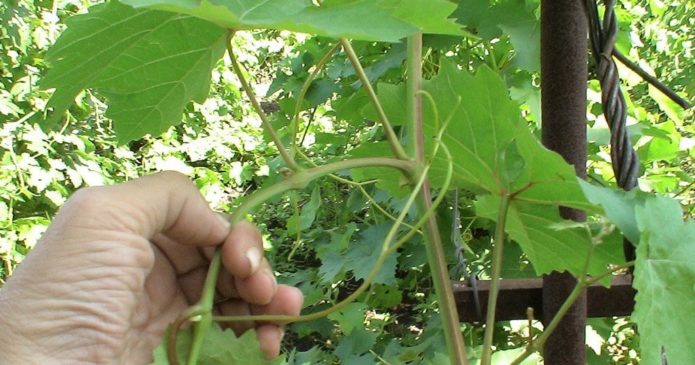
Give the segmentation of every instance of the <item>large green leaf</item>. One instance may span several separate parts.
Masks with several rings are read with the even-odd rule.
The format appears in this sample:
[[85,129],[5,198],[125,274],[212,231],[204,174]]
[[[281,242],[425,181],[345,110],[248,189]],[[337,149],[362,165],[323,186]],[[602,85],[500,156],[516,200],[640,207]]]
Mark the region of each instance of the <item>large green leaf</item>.
[[[495,220],[501,195],[513,193],[506,230],[520,245],[529,258],[538,274],[567,270],[576,275],[581,275],[586,256],[590,250],[591,238],[583,228],[553,229],[555,224],[563,221],[558,212],[558,206],[594,209],[584,196],[573,168],[557,154],[543,147],[521,118],[518,106],[509,97],[505,83],[498,74],[483,66],[473,75],[448,62],[444,62],[438,75],[424,84],[424,88],[436,101],[441,124],[450,118],[443,140],[453,156],[455,186],[479,193],[477,209],[479,215]],[[589,274],[602,273],[613,259],[603,251],[596,251],[589,268]],[[440,186],[447,163],[440,152],[434,160],[431,176],[434,186]],[[425,104],[425,132],[432,137],[437,123],[433,106]]]
[[67,23],[67,28],[48,53],[47,58],[52,67],[42,82],[43,87],[56,89],[47,106],[54,109],[48,124],[55,122],[72,103],[77,94],[85,88],[95,88],[109,99],[108,116],[114,120],[114,128],[120,142],[126,142],[149,133],[155,135],[180,122],[184,106],[191,100],[202,102],[208,94],[211,70],[223,53],[227,36],[225,30],[211,23],[189,16],[153,10],[137,10],[114,1],[93,7],[89,13],[72,17]]
[[[241,336],[237,337],[232,330],[222,330],[218,325],[212,325],[205,339],[201,351],[198,363],[202,365],[218,365],[237,364],[260,365],[278,365],[284,363],[284,356],[278,357],[273,360],[266,360],[264,354],[261,350],[254,330],[247,331]],[[185,363],[193,339],[193,328],[189,328],[178,330],[177,343],[177,357],[180,364]],[[151,365],[169,365],[166,348],[168,343],[169,333],[167,332],[161,343],[154,351],[154,361]]]
[[630,242],[637,244],[640,239],[640,235],[635,216],[635,206],[643,204],[645,195],[637,190],[629,192],[603,187],[596,186],[580,180],[580,184],[586,196],[593,203],[598,204],[604,209],[604,215],[616,225]]
[[[390,223],[367,227],[360,235],[359,240],[350,246],[345,254],[345,270],[353,272],[355,279],[365,279],[373,269],[381,253],[381,248],[386,237],[392,226]],[[395,255],[388,255],[380,269],[372,283],[395,284],[395,272],[397,264],[397,259]]]
[[301,32],[337,38],[342,37],[367,40],[396,41],[415,32],[464,35],[459,25],[447,18],[457,6],[446,0],[325,0],[321,6],[316,6],[308,0],[123,0],[124,3],[137,7],[148,7],[193,15],[210,21],[223,27],[238,30],[264,28]]
[[[537,274],[545,274],[554,271],[568,271],[576,276],[584,274],[584,265],[592,243],[587,230],[580,227],[557,230],[551,228],[557,223],[563,221],[556,207],[532,204],[521,202],[512,202],[509,208],[505,230],[521,247],[533,265]],[[593,253],[588,269],[588,274],[596,275],[605,272],[609,264],[616,263],[615,259],[610,250],[604,250],[596,249]],[[480,196],[475,205],[477,214],[495,221],[500,202],[500,197],[492,195]],[[606,279],[605,284],[610,281]]]
[[647,200],[643,206],[636,206],[635,210],[637,223],[641,233],[641,239],[637,251],[634,286],[637,290],[635,310],[632,317],[638,325],[642,352],[642,363],[647,364],[661,364],[662,350],[666,355],[669,365],[680,365],[691,364],[695,358],[695,347],[693,343],[695,302],[695,223],[691,220],[683,222],[681,209],[677,201],[661,197],[655,197]]
[[[439,74],[424,84],[424,89],[435,99],[442,125],[447,118],[451,119],[443,138],[454,158],[455,185],[475,192],[497,194],[519,191],[514,200],[537,204],[561,205],[587,209],[591,208],[578,184],[574,169],[557,154],[547,149],[533,136],[525,122],[521,119],[518,105],[510,99],[505,83],[498,74],[483,65],[475,75],[459,69],[451,62],[443,62]],[[447,169],[444,154],[439,153],[432,168],[432,181],[435,186],[440,184]],[[425,128],[428,135],[433,135],[436,122],[432,106],[425,103]]]
[[338,322],[341,330],[345,335],[349,335],[355,328],[364,329],[365,313],[367,306],[365,303],[357,302],[349,304],[340,310],[332,313],[328,315],[328,318]]
[[[345,272],[352,272],[356,279],[365,279],[374,267],[381,253],[381,248],[388,233],[391,228],[391,224],[382,224],[369,227],[362,231],[356,239],[348,245],[350,239],[355,231],[355,225],[348,225],[346,232],[342,234],[332,234],[332,238],[330,243],[320,246],[317,253],[322,262],[319,273],[323,282],[334,282],[336,277]],[[397,259],[395,255],[389,255],[385,260],[380,270],[372,282],[376,284],[394,284]]]

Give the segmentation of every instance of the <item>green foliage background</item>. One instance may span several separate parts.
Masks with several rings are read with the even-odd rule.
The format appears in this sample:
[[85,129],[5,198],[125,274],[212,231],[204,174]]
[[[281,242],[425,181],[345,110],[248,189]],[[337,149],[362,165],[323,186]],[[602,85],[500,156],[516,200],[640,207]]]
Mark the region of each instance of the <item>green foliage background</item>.
[[[241,93],[238,79],[231,73],[227,59],[211,64],[212,84],[190,81],[198,87],[188,97],[200,102],[183,105],[183,124],[163,121],[157,131],[143,129],[131,137],[118,132],[133,129],[117,122],[131,120],[134,116],[109,114],[104,101],[126,86],[96,78],[85,84],[101,91],[76,91],[50,103],[62,102],[67,112],[52,116],[43,114],[51,94],[38,86],[60,86],[60,80],[46,76],[48,60],[62,57],[45,51],[60,35],[68,16],[85,12],[89,2],[5,0],[0,6],[0,84],[0,256],[3,262],[0,275],[3,281],[39,239],[57,209],[79,187],[116,183],[159,170],[178,170],[192,177],[215,210],[228,211],[247,193],[281,179],[277,154]],[[305,191],[277,199],[252,218],[264,230],[268,253],[282,282],[299,286],[306,296],[305,306],[319,309],[346,296],[365,276],[366,263],[373,259],[373,245],[381,241],[405,202],[400,187],[383,179],[371,184],[372,172],[354,172],[350,178],[367,180],[358,189],[328,179],[315,182]],[[440,364],[446,359],[422,242],[416,237],[395,256],[390,257],[369,293],[339,313],[318,321],[293,325],[285,343],[289,363],[394,364]],[[459,0],[454,16],[467,30],[482,37],[479,42],[449,35],[426,35],[425,78],[432,79],[449,61],[472,71],[485,66],[499,76],[534,133],[540,122],[538,0]],[[621,70],[629,106],[630,130],[642,162],[641,189],[678,198],[687,216],[693,215],[693,113],[684,111],[622,66]],[[383,137],[345,54],[337,54],[310,87],[301,111],[299,127],[302,150],[316,161],[328,161],[345,155],[362,156],[379,154],[386,147],[378,143]],[[619,49],[688,99],[695,99],[691,17],[695,17],[695,5],[675,0],[631,0],[621,2],[618,11],[620,23]],[[283,139],[288,140],[295,99],[314,64],[329,50],[331,39],[276,30],[240,32],[235,39],[237,52]],[[640,357],[633,323],[627,318],[590,320],[588,355],[593,363],[638,364]],[[378,43],[365,40],[353,44],[382,99],[400,92],[406,48],[402,43]],[[474,216],[482,210],[468,195],[460,205],[466,254],[471,269],[483,278],[489,274],[492,221]],[[609,134],[601,114],[598,82],[589,82],[589,174],[594,183],[614,186],[607,147]],[[529,329],[523,322],[500,323],[495,345],[511,354],[523,346]],[[528,259],[516,244],[507,247],[503,277],[535,276]],[[482,341],[481,329],[465,324],[466,342],[476,353]],[[450,237],[451,209],[438,211],[444,237]],[[219,34],[211,33],[209,52],[221,54]],[[46,132],[37,124],[48,117],[57,123],[54,131]],[[383,36],[367,22],[384,19],[366,17],[365,28]],[[331,24],[315,32],[330,36]],[[635,224],[649,226],[642,213]],[[354,36],[364,39],[374,36],[367,31]],[[160,94],[139,100],[162,100]],[[452,245],[449,264],[456,265]],[[404,106],[391,105],[392,115]],[[615,256],[619,247],[608,248]],[[180,111],[169,111],[176,119]]]

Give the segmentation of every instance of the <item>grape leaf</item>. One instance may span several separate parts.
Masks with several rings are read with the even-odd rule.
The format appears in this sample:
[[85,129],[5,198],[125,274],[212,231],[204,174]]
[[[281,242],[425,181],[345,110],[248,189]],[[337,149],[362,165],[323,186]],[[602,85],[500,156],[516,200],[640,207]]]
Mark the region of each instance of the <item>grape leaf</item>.
[[132,0],[122,0],[133,7],[147,7],[193,15],[227,28],[238,30],[264,28],[293,31],[337,38],[342,37],[366,40],[395,42],[404,37],[416,32],[464,35],[462,28],[452,20],[447,18],[457,6],[446,0],[325,0],[320,7],[307,0]]
[[390,3],[394,15],[399,18],[417,26],[423,33],[436,34],[463,35],[460,25],[458,25],[452,20],[448,19],[457,6],[448,0],[406,0],[404,1],[394,0],[384,2]]
[[[563,221],[557,209],[560,205],[596,211],[583,195],[573,168],[557,154],[543,147],[530,131],[520,116],[519,108],[509,97],[505,83],[498,74],[483,66],[473,75],[448,62],[443,62],[438,75],[424,83],[424,88],[436,101],[441,126],[447,118],[451,119],[443,138],[454,159],[454,185],[479,194],[476,206],[479,215],[495,220],[501,194],[515,193],[510,205],[506,230],[520,245],[529,258],[538,274],[567,270],[576,275],[581,275],[591,243],[588,233],[582,228],[554,230],[551,225]],[[433,186],[441,186],[448,162],[440,152],[435,158],[431,171],[431,178]],[[613,258],[602,251],[596,251],[589,268],[590,275],[604,272]],[[427,134],[433,137],[437,123],[433,105],[425,104],[425,129]]]
[[635,207],[636,221],[641,233],[641,239],[637,249],[634,286],[637,290],[635,309],[631,318],[638,324],[642,354],[642,362],[646,364],[660,364],[663,350],[670,365],[691,364],[695,356],[692,335],[695,331],[695,323],[692,319],[695,312],[695,250],[695,223],[691,220],[683,221],[681,208],[677,201],[662,197],[654,197],[647,200],[644,205]]
[[[407,184],[402,175],[402,173],[395,169],[379,167],[365,167],[351,170],[351,176],[356,181],[365,181],[373,179],[377,180],[376,186],[388,192],[395,197],[405,197],[410,191],[406,188]],[[391,148],[387,142],[379,142],[377,143],[364,143],[350,151],[350,155],[355,158],[366,157],[392,157]]]
[[[492,356],[492,364],[509,364],[513,362],[520,354],[524,352],[524,348],[518,348],[514,349],[504,350],[494,352]],[[524,365],[532,365],[540,363],[540,356],[536,353],[535,353],[528,357],[519,364]]]
[[303,365],[320,364],[325,355],[318,346],[315,346],[310,349],[306,351],[298,351],[294,350],[289,356],[287,364]]
[[[553,271],[568,271],[575,275],[582,275],[587,255],[590,249],[591,239],[585,228],[568,228],[560,230],[551,229],[554,223],[563,221],[556,207],[518,202],[512,202],[509,208],[505,230],[522,248],[528,257],[538,275],[549,273]],[[494,195],[479,196],[475,204],[477,214],[488,219],[495,220],[501,199]],[[607,253],[596,250],[593,254],[588,270],[589,274],[601,274],[607,269],[608,264],[613,263],[615,258]],[[610,281],[610,277],[603,282],[607,285]]]
[[375,284],[371,286],[367,300],[368,306],[379,308],[390,308],[399,305],[403,300],[403,295],[397,286],[392,286],[380,284]]
[[192,100],[202,103],[208,94],[211,70],[224,52],[227,35],[225,30],[210,23],[193,17],[153,10],[136,10],[114,1],[91,8],[89,13],[75,16],[67,21],[67,28],[47,54],[47,61],[53,66],[40,84],[45,88],[56,88],[47,106],[53,109],[53,113],[46,123],[49,127],[57,121],[82,89],[93,87],[109,99],[108,117],[114,119],[114,128],[119,142],[126,142],[149,133],[155,135],[180,122],[184,105]]
[[342,331],[345,335],[349,335],[355,328],[364,329],[365,312],[368,306],[365,303],[355,302],[349,304],[339,311],[329,314],[327,318],[338,322]]
[[489,13],[489,0],[458,0],[458,6],[453,15],[457,20],[457,22],[472,28],[477,29],[482,21]]
[[335,349],[335,353],[341,361],[340,364],[346,364],[350,363],[357,364],[374,364],[375,360],[371,354],[365,354],[372,357],[367,359],[361,357],[371,349],[376,343],[378,335],[377,333],[361,328],[355,328],[351,333],[343,338]]
[[351,237],[357,229],[357,226],[353,223],[348,223],[345,227],[345,232],[340,233],[334,232],[330,232],[331,240],[329,243],[321,245],[317,248],[317,255],[322,263],[319,269],[319,274],[323,283],[333,283],[335,279],[343,270],[345,260],[342,252],[348,247]]
[[[514,200],[537,204],[561,205],[585,209],[594,209],[584,196],[575,176],[574,169],[557,154],[545,148],[532,134],[526,124],[520,117],[518,105],[511,100],[504,82],[499,75],[487,67],[481,67],[475,75],[458,69],[453,63],[444,61],[441,66],[439,74],[424,84],[424,89],[435,99],[442,125],[447,118],[452,119],[442,138],[454,157],[454,185],[479,193],[499,194],[503,191],[519,191]],[[440,151],[431,170],[432,183],[440,187],[448,164]],[[432,105],[426,103],[424,107],[426,135],[433,136],[436,123]],[[512,181],[503,177],[514,175]]]
[[540,21],[527,7],[525,1],[508,0],[498,2],[490,6],[490,2],[485,0],[461,0],[458,8],[453,15],[463,24],[476,30],[481,37],[488,41],[498,38],[505,34],[509,35],[509,39],[514,49],[515,56],[513,61],[518,67],[531,71],[538,71],[540,67]]
[[580,185],[586,196],[591,202],[601,205],[604,211],[605,216],[613,222],[621,231],[630,242],[637,244],[640,239],[640,235],[635,216],[635,206],[644,204],[644,195],[636,190],[630,192],[602,187],[596,186],[580,180]]
[[[317,253],[322,262],[319,273],[323,282],[330,282],[343,271],[351,271],[356,279],[365,279],[373,268],[376,261],[381,253],[381,246],[392,224],[382,224],[374,226],[370,226],[360,233],[356,241],[347,245],[355,230],[355,225],[349,226],[344,234],[332,234],[331,243],[322,245],[317,249]],[[397,261],[395,255],[389,255],[385,260],[379,272],[374,279],[373,283],[391,284],[395,283],[395,272]]]
[[[356,279],[364,279],[374,267],[377,260],[381,252],[381,247],[388,232],[391,228],[392,224],[379,224],[381,225],[371,226],[360,233],[359,240],[350,246],[345,256],[345,270],[352,271]],[[391,254],[386,258],[379,272],[374,279],[372,283],[395,284],[395,271],[397,263],[396,255]]]
[[[202,365],[221,365],[236,364],[259,365],[278,365],[284,363],[284,355],[271,360],[267,360],[261,349],[254,330],[247,331],[241,336],[237,337],[232,330],[222,330],[218,325],[212,325],[205,339],[201,351],[198,363]],[[181,365],[186,362],[188,350],[190,348],[194,329],[190,328],[178,330],[177,343],[178,360]],[[169,365],[166,349],[170,333],[168,331],[161,343],[154,351],[154,361],[151,365]]]
[[495,5],[491,10],[491,16],[484,21],[482,26],[498,27],[505,33],[509,35],[511,43],[515,50],[514,64],[523,69],[530,71],[540,71],[540,22],[533,13],[529,12],[525,7],[524,2],[512,1],[508,1]]

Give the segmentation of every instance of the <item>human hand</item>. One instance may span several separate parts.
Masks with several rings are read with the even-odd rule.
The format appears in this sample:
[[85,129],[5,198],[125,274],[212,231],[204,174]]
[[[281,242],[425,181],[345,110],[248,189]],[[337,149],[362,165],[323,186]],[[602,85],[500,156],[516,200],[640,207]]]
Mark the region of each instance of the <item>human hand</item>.
[[[217,287],[218,301],[215,310],[222,315],[265,314],[298,315],[303,300],[301,292],[295,288],[277,284],[268,262],[264,259],[260,233],[250,223],[241,223],[232,227],[211,210],[189,178],[177,173],[167,172],[144,177],[121,185],[82,189],[66,202],[41,240],[0,291],[0,352],[4,364],[149,364],[152,360],[152,351],[159,343],[167,326],[200,297],[209,261],[216,245],[222,244],[222,259],[226,270],[222,270]],[[279,325],[232,322],[231,326],[237,333],[255,327],[262,348],[268,356],[278,355],[283,331]]]

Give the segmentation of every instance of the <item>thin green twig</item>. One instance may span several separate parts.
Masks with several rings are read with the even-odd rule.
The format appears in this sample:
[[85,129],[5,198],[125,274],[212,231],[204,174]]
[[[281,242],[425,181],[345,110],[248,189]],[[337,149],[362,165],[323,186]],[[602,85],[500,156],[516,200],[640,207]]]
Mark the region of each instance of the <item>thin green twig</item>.
[[345,39],[340,39],[340,43],[353,66],[362,84],[362,86],[367,93],[376,111],[393,154],[396,158],[405,160],[409,159],[402,146],[379,100],[377,95],[370,82],[357,56],[349,41]]
[[229,56],[235,73],[239,79],[243,89],[261,120],[264,129],[270,136],[277,148],[282,159],[289,168],[294,171],[298,171],[302,169],[291,156],[287,149],[282,142],[273,128],[267,115],[263,110],[246,78],[245,79],[244,73],[234,53],[231,40],[233,36],[233,32],[231,32],[227,44],[227,52]]
[[492,272],[490,289],[487,307],[487,315],[484,335],[483,350],[481,360],[481,365],[490,365],[492,352],[492,343],[494,331],[496,306],[497,302],[503,257],[503,249],[505,237],[505,229],[508,210],[511,197],[506,193],[502,195],[500,204],[498,210],[497,223],[495,233],[492,261]]
[[305,81],[296,100],[295,108],[292,120],[292,147],[291,153],[292,157],[300,147],[297,144],[297,138],[300,110],[301,112],[301,107],[305,99],[307,93],[311,85],[319,73],[326,65],[336,51],[340,48],[340,44],[337,43],[328,51],[314,67],[314,68]]
[[416,33],[408,38],[407,45],[407,78],[406,82],[407,90],[407,113],[409,125],[408,133],[409,141],[408,149],[412,158],[416,160],[424,161],[425,149],[424,138],[422,100],[421,88],[422,80],[422,33]]

